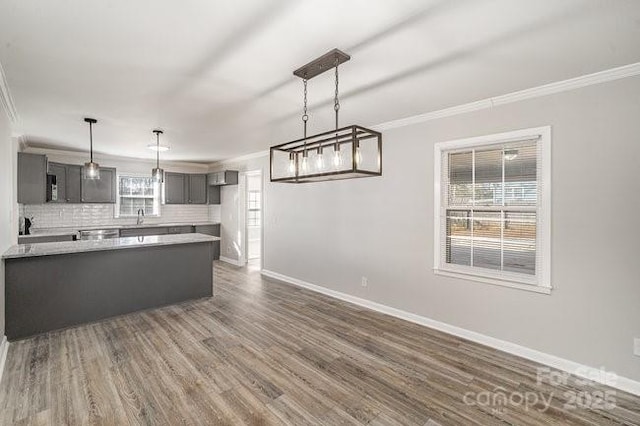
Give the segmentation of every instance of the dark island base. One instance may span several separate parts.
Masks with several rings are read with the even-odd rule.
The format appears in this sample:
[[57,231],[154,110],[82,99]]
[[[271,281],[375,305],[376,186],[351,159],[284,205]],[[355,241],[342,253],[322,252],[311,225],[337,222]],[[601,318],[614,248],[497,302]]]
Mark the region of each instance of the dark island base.
[[170,245],[10,259],[5,259],[6,335],[10,341],[54,330],[141,310],[213,295],[213,243],[201,243]]

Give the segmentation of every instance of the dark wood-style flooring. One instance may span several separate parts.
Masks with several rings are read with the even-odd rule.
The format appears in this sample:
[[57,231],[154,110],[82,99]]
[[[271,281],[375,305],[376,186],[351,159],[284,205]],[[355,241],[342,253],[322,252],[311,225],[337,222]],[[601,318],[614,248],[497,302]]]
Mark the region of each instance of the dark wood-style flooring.
[[[592,385],[536,383],[536,364],[483,346],[296,287],[264,279],[255,268],[238,268],[216,261],[216,285],[214,297],[115,318],[14,342],[10,345],[5,373],[0,386],[0,425],[18,424],[69,425],[95,424],[112,425],[140,424],[157,425],[291,424],[338,425],[421,425],[506,424],[529,425],[570,424],[640,424],[640,398],[616,390],[614,408],[609,409],[595,399],[586,405],[584,396],[613,389]],[[501,392],[513,399],[508,403],[486,404],[483,397]],[[518,395],[532,399],[534,394],[551,401],[548,410],[541,401],[527,408]],[[581,395],[579,403],[571,406],[572,395]]]

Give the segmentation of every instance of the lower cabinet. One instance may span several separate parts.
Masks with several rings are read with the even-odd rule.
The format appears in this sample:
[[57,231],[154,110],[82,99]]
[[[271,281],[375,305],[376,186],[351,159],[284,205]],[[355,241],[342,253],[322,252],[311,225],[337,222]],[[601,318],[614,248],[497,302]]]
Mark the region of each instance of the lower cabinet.
[[[211,225],[198,225],[194,226],[188,225],[161,227],[163,226],[155,227],[127,228],[120,229],[120,237],[128,237],[147,236],[172,234],[197,233],[220,237],[220,224],[213,224]],[[214,260],[218,260],[220,257],[220,241],[215,241],[213,245],[214,254],[213,255]]]
[[165,235],[169,233],[168,228],[164,227],[147,227],[143,228],[125,228],[120,230],[120,237],[131,237],[144,236]]
[[55,242],[76,241],[76,234],[69,234],[67,235],[38,235],[22,236],[18,236],[18,244],[30,244],[51,242]]
[[[198,233],[220,237],[220,227],[219,223],[214,225],[196,225],[194,231]],[[213,245],[214,249],[214,260],[219,260],[220,256],[220,241],[215,241]]]

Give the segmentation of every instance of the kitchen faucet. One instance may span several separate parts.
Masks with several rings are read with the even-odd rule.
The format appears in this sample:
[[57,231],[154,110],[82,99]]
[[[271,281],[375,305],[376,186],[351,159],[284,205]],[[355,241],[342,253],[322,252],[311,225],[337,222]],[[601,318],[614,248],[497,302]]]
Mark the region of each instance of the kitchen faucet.
[[140,208],[139,207],[137,214],[137,225],[139,225],[143,224],[144,220],[144,209]]

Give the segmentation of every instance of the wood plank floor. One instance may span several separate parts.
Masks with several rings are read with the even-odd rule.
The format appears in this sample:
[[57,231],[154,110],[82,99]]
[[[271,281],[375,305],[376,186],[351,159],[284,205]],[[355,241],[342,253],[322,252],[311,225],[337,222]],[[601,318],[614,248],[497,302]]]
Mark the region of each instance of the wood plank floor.
[[[577,386],[573,377],[566,384],[536,383],[536,364],[486,347],[285,284],[263,279],[258,271],[215,262],[215,297],[124,316],[15,342],[10,345],[5,373],[0,386],[0,424],[80,425],[84,424],[215,425],[233,424],[406,425],[516,424],[521,425],[577,424],[640,424],[640,398],[616,390],[614,409],[599,401],[586,398],[612,389],[588,384]],[[501,392],[512,399],[506,405],[482,399]],[[532,404],[528,408],[519,397],[528,398]],[[545,409],[543,398],[551,404]]]

